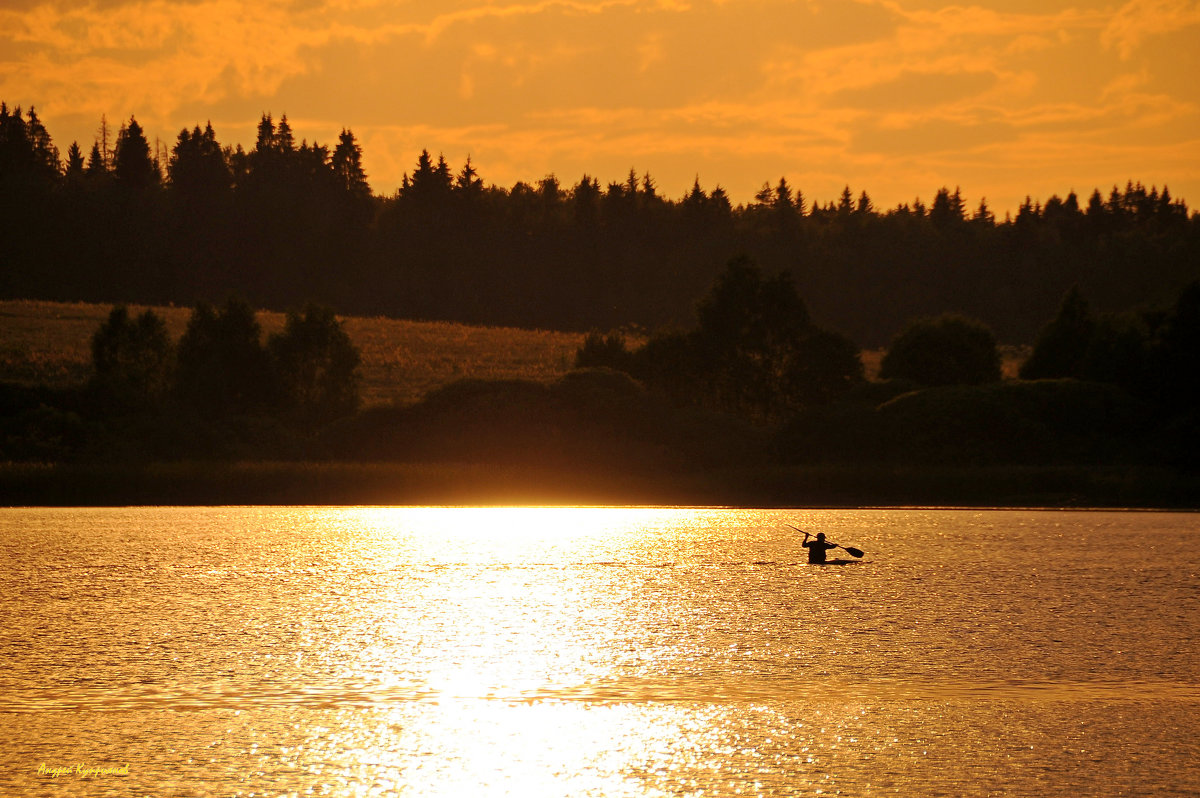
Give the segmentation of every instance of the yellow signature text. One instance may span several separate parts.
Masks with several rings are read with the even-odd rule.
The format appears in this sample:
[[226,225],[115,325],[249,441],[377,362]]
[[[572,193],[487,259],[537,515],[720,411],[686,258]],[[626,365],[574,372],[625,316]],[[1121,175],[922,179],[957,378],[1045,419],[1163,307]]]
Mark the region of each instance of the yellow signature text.
[[94,766],[78,763],[62,766],[52,766],[41,762],[36,773],[54,778],[72,775],[80,777],[107,776],[113,775],[120,776],[125,776],[129,775],[130,766],[127,764],[119,766]]

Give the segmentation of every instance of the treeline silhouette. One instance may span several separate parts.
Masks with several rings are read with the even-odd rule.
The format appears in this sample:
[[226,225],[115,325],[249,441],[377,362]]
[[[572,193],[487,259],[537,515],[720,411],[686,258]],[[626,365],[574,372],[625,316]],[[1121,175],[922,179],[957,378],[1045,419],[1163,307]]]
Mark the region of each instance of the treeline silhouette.
[[91,404],[104,416],[186,411],[207,419],[222,419],[236,416],[271,415],[308,425],[329,421],[353,412],[359,403],[358,376],[360,354],[330,309],[310,304],[303,313],[289,311],[283,331],[270,336],[264,346],[257,313],[243,301],[231,299],[219,310],[205,303],[197,305],[178,344],[169,338],[165,322],[150,309],[132,320],[124,306],[116,306],[92,338],[94,375],[89,386]]
[[360,353],[330,309],[313,304],[287,314],[284,329],[264,338],[255,310],[236,297],[218,308],[203,302],[194,307],[182,337],[173,341],[164,320],[151,309],[133,318],[125,305],[115,306],[93,335],[91,343],[93,372],[87,383],[60,389],[0,382],[0,461],[69,462],[138,462],[189,459],[298,457],[308,435],[358,410]]
[[[1194,506],[1200,435],[1195,364],[1200,360],[1200,280],[1187,285],[1169,307],[1124,314],[1098,314],[1074,288],[1042,331],[1017,380],[1001,378],[996,338],[984,323],[955,314],[913,319],[888,347],[878,379],[866,380],[858,350],[848,338],[814,324],[787,273],[766,274],[747,257],[728,262],[696,309],[699,324],[686,332],[662,331],[632,351],[619,333],[587,335],[577,354],[576,369],[555,382],[462,379],[434,390],[417,403],[357,409],[357,351],[331,310],[316,305],[289,314],[283,330],[264,339],[254,312],[243,300],[196,307],[181,338],[172,341],[161,317],[149,310],[135,318],[117,306],[92,337],[93,375],[87,384],[60,388],[0,383],[0,464],[0,502],[41,503],[267,500],[326,501],[396,500],[385,490],[368,496],[347,464],[405,464],[409,475],[469,472],[452,488],[469,497],[479,474],[525,470],[524,491],[564,479],[576,487],[612,477],[637,490],[609,498],[700,497],[669,492],[688,483],[734,501],[956,502]],[[232,484],[228,464],[277,462],[267,486]],[[337,478],[340,488],[324,484],[318,473]]]
[[915,318],[893,339],[882,360],[878,379],[866,381],[858,350],[847,338],[815,326],[787,274],[767,276],[752,262],[741,257],[730,262],[697,308],[699,323],[692,331],[659,333],[631,352],[620,333],[589,334],[577,354],[577,368],[602,367],[624,372],[679,406],[706,406],[773,429],[772,458],[790,463],[1020,464],[1125,462],[1196,470],[1200,445],[1196,363],[1200,362],[1200,279],[1187,284],[1169,306],[1115,314],[1095,313],[1077,287],[1067,292],[1057,315],[1044,326],[1017,380],[1002,380],[1001,357],[994,331],[978,320],[955,314]]
[[707,191],[698,182],[678,200],[663,196],[649,173],[606,184],[587,174],[568,184],[553,175],[507,188],[486,184],[469,158],[459,169],[424,150],[394,195],[373,194],[355,135],[344,129],[333,146],[296,140],[287,117],[262,116],[252,149],[223,144],[210,124],[181,130],[169,147],[153,146],[133,116],[113,132],[105,119],[87,153],[74,141],[63,155],[34,111],[0,105],[0,297],[187,305],[241,295],[256,307],[284,309],[315,300],[346,313],[575,330],[691,328],[697,303],[731,257],[749,255],[768,273],[788,271],[817,323],[865,347],[883,347],[910,318],[954,311],[984,321],[1004,343],[1030,343],[1073,285],[1103,312],[1170,303],[1184,284],[1200,275],[1200,217],[1167,190],[1131,182],[1107,192],[1025,201],[1014,216],[997,219],[984,200],[970,208],[959,189],[939,188],[929,205],[917,200],[884,210],[848,187],[833,202],[814,202],[784,179],[764,186],[752,202],[735,205],[720,187]]

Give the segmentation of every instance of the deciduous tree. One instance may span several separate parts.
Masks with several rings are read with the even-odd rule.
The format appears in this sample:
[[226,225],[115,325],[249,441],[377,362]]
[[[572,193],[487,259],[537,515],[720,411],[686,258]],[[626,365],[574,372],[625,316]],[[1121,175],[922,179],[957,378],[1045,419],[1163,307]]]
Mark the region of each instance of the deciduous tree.
[[1096,325],[1087,302],[1076,285],[1065,296],[1055,319],[1044,328],[1039,336],[1030,356],[1021,366],[1020,375],[1023,379],[1033,379],[1075,377],[1081,376],[1083,362],[1095,331]]
[[959,384],[978,384],[1000,380],[1001,375],[999,354],[995,337],[991,330],[981,322],[956,314],[945,314],[934,318],[920,318],[913,321],[894,339],[881,363],[880,376],[886,379],[895,378],[906,379],[928,386]]
[[212,416],[225,416],[261,411],[270,405],[273,395],[269,357],[260,340],[261,330],[252,308],[243,300],[231,298],[220,312],[204,302],[196,306],[178,346],[178,379],[176,387],[181,400],[195,408],[202,414]]
[[310,304],[302,314],[294,312],[288,313],[284,330],[270,337],[268,345],[284,408],[298,412],[303,417],[318,420],[327,420],[352,413],[358,405],[360,355],[331,309]]
[[125,409],[145,409],[159,403],[167,394],[171,383],[174,360],[174,349],[163,320],[149,309],[133,320],[125,306],[113,307],[108,318],[94,334],[91,343],[94,372],[92,383],[104,402],[116,404]]

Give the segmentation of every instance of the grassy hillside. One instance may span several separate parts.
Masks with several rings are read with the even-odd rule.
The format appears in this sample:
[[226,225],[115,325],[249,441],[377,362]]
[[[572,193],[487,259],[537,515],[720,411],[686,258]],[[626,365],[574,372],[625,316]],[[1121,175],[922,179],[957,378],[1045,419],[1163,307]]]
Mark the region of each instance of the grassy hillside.
[[[347,332],[362,354],[363,398],[366,406],[415,402],[431,390],[461,378],[551,380],[568,372],[583,337],[579,334],[496,327],[475,327],[452,323],[352,317],[344,319]],[[91,373],[90,338],[109,313],[111,305],[30,301],[0,301],[0,381],[61,387],[85,381]],[[155,307],[175,338],[182,334],[191,312],[189,308]],[[258,318],[266,335],[282,329],[285,320],[282,313],[261,312]],[[145,308],[131,305],[131,311],[139,313]]]

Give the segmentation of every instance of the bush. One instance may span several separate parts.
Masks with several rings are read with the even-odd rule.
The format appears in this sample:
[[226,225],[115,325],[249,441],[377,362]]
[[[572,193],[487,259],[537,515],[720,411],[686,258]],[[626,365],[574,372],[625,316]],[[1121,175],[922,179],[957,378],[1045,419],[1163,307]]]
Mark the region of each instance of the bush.
[[976,386],[943,386],[904,394],[878,407],[878,413],[892,457],[905,460],[946,463],[1014,463],[1029,464],[1072,463],[1091,464],[1136,456],[1148,419],[1144,407],[1115,386],[1067,379],[1004,383]]
[[762,450],[764,439],[735,417],[710,411],[672,407],[661,395],[648,391],[624,373],[602,369],[574,371],[553,384],[521,380],[462,380],[430,393],[422,402],[408,407],[370,409],[331,425],[319,440],[327,455],[336,458],[422,462],[469,462],[574,469],[607,468],[630,473],[692,467],[723,466],[752,459]]
[[788,393],[794,405],[813,406],[829,404],[865,381],[864,370],[858,347],[850,340],[834,332],[814,328],[798,341],[786,376]]
[[73,459],[85,443],[87,434],[86,425],[77,413],[42,404],[0,421],[0,460],[53,462]]
[[625,337],[617,331],[604,336],[598,332],[591,332],[586,336],[583,345],[576,351],[575,367],[580,369],[591,368],[607,368],[625,371],[630,369],[633,355],[628,351]]
[[989,328],[981,322],[955,314],[946,314],[938,317],[915,319],[893,341],[881,364],[880,377],[884,379],[907,379],[926,386],[959,385],[975,385],[1000,380],[1001,362],[995,337]]
[[1152,355],[1152,373],[1150,389],[1154,399],[1175,412],[1194,413],[1200,390],[1200,333],[1200,281],[1193,281],[1181,291],[1174,306],[1165,321]]

